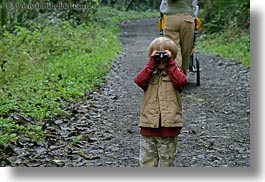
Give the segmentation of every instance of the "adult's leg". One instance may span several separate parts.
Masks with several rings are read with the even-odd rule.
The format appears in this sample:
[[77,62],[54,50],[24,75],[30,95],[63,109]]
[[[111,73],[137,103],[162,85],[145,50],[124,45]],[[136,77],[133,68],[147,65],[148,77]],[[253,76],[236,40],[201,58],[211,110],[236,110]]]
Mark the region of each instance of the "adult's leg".
[[174,41],[177,47],[177,56],[175,60],[179,68],[182,68],[182,59],[180,43],[180,35],[178,25],[179,22],[178,21],[177,15],[170,15],[166,17],[164,31],[164,36],[169,38]]
[[189,62],[193,44],[194,34],[194,21],[191,15],[185,15],[181,16],[182,22],[180,28],[180,43],[182,58],[182,70],[183,70],[185,74],[187,74],[189,66]]

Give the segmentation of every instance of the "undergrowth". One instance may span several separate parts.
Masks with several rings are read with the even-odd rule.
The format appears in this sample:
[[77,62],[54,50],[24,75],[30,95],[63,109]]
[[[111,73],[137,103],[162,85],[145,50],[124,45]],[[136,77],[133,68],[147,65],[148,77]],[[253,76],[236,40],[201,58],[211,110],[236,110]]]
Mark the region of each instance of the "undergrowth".
[[226,29],[226,31],[213,34],[202,35],[198,38],[197,39],[197,45],[196,47],[199,52],[209,53],[222,56],[223,57],[229,58],[239,63],[241,63],[249,67],[250,65],[250,34],[249,30],[239,30],[239,29],[235,27],[231,27]]
[[157,16],[158,12],[147,12],[143,13],[135,12],[124,12],[105,7],[100,7],[95,17],[95,21],[74,26],[66,21],[59,21],[54,24],[49,24],[47,19],[42,20],[42,24],[32,21],[32,26],[28,28],[22,27],[16,27],[15,32],[11,33],[6,30],[0,40],[0,142],[0,146],[7,146],[10,141],[21,135],[28,137],[36,141],[45,139],[41,126],[42,126],[45,120],[55,116],[68,114],[64,110],[65,102],[73,102],[79,100],[88,92],[92,91],[96,85],[102,81],[102,77],[107,73],[113,59],[116,56],[120,53],[121,47],[119,40],[118,22],[125,19],[140,18],[153,15]]

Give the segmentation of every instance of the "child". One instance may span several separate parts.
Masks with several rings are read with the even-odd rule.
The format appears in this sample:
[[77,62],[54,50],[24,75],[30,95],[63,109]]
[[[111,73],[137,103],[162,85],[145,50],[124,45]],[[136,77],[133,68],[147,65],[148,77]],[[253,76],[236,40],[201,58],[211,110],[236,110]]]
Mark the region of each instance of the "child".
[[149,60],[146,64],[143,70],[138,73],[134,79],[135,83],[144,90],[144,95],[141,108],[140,121],[140,135],[141,133],[140,142],[140,167],[173,167],[175,162],[177,141],[177,137],[182,126],[182,114],[181,93],[186,82],[186,76],[177,66],[174,60],[177,55],[177,48],[174,42],[170,39],[166,37],[159,37],[152,41],[149,47]]

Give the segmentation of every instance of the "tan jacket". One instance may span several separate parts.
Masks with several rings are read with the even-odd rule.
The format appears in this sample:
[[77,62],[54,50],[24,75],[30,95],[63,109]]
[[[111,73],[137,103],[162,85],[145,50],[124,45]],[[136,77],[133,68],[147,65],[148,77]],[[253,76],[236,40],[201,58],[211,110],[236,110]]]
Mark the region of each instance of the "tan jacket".
[[[182,127],[182,112],[181,93],[187,81],[186,76],[177,66],[175,60],[171,57],[167,65],[166,69],[165,76],[163,76],[157,71],[153,56],[151,56],[149,60],[146,64],[144,68],[137,74],[134,80],[137,85],[144,90],[144,95],[141,108],[140,119],[140,127],[158,128],[161,127]],[[161,124],[158,122],[161,121]]]
[[159,128],[159,121],[161,115],[161,127],[182,127],[182,110],[181,93],[174,88],[171,80],[168,75],[164,76],[160,76],[156,71],[153,72],[147,88],[144,92],[144,95],[141,108],[140,119],[140,127]]

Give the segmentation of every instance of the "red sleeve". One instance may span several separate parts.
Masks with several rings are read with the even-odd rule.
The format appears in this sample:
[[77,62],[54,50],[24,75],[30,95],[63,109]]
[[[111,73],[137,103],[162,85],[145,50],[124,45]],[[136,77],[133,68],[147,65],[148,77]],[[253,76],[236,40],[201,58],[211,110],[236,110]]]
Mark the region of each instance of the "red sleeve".
[[186,76],[183,72],[184,71],[180,70],[173,59],[171,59],[170,62],[171,63],[173,64],[169,64],[167,68],[169,77],[171,80],[175,89],[176,89],[180,92],[182,92],[187,81]]
[[148,86],[149,81],[151,78],[152,74],[155,70],[156,69],[154,64],[153,63],[152,64],[153,60],[149,60],[145,66],[144,69],[139,72],[134,79],[134,82],[140,87],[144,90],[146,90]]

